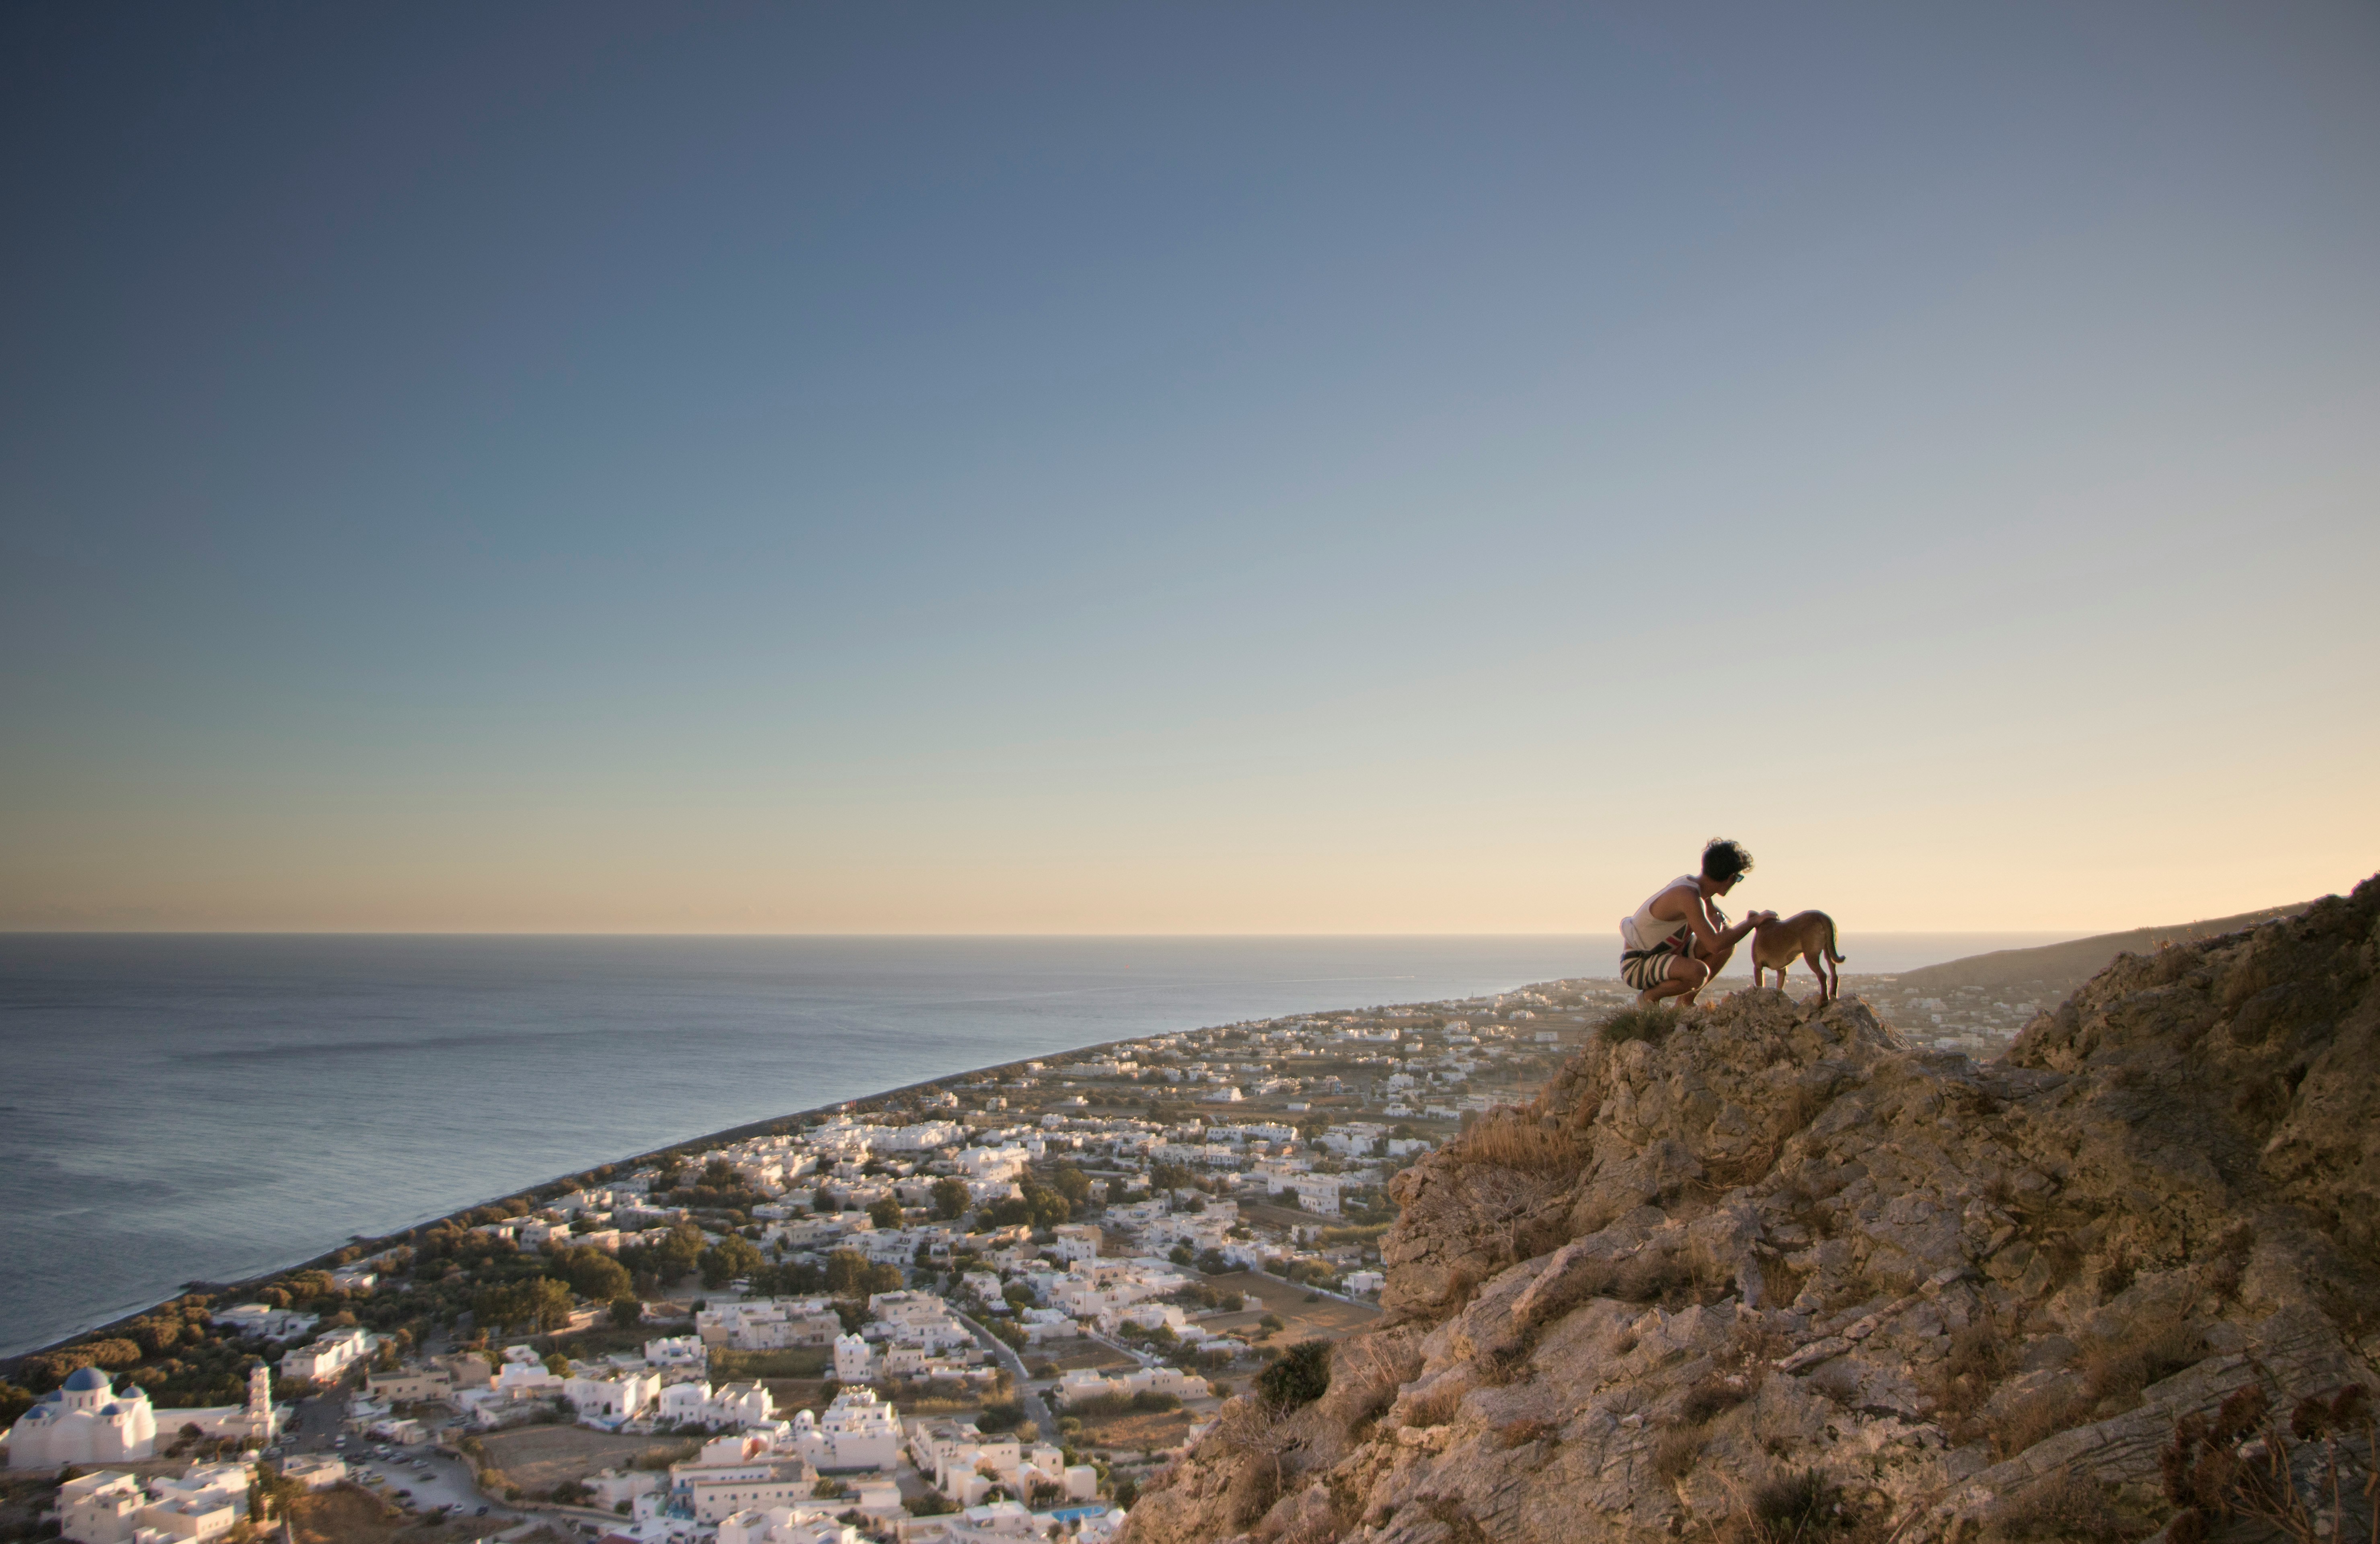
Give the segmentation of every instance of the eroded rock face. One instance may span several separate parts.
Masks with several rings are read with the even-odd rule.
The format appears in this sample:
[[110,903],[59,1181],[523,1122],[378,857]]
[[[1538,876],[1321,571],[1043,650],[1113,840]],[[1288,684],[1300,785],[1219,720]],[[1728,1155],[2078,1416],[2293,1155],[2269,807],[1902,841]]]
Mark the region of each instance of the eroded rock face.
[[[1755,1538],[1763,1486],[1814,1471],[1829,1510],[1817,1539],[2145,1534],[2171,1515],[2158,1465],[2178,1424],[2252,1383],[2278,1405],[2359,1380],[2380,1392],[2380,880],[2252,932],[2119,960],[1988,1065],[1908,1047],[1853,1000],[1815,1013],[1773,990],[1742,992],[1684,1020],[1661,1041],[1590,1046],[1500,1135],[1495,1120],[1399,1177],[1402,1219],[1386,1242],[1388,1327],[1337,1349],[1330,1396],[1277,1422],[1242,1403],[1135,1508],[1128,1544],[1234,1538],[1368,1541]],[[2345,1487],[2353,1534],[2369,1527],[2360,1468]]]

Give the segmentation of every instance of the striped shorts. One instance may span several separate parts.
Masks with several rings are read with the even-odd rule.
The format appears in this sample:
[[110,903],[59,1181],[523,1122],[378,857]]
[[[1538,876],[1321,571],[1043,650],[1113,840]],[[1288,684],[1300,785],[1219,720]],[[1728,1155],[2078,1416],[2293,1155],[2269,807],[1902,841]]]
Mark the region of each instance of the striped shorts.
[[1669,979],[1669,962],[1682,954],[1674,940],[1666,940],[1650,950],[1624,950],[1621,958],[1621,975],[1626,984],[1636,991],[1644,991]]

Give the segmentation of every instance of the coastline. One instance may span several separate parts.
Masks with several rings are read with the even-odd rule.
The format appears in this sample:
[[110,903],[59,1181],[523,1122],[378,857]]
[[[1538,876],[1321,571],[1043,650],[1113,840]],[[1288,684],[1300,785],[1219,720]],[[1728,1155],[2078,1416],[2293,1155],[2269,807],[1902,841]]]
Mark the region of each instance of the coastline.
[[[130,1325],[165,1305],[189,1295],[231,1295],[301,1270],[328,1269],[336,1255],[352,1246],[375,1252],[391,1247],[405,1237],[485,1207],[579,1179],[590,1172],[581,1168],[504,1191],[375,1235],[353,1235],[316,1254],[230,1282],[185,1282],[177,1291],[109,1320],[74,1330],[55,1339],[0,1359],[0,1378],[13,1379],[25,1361]],[[953,1081],[1025,1070],[1027,1062],[1050,1056],[1077,1057],[1149,1039],[1145,1032],[1054,1052],[953,1071],[857,1097],[808,1107],[690,1137],[606,1161],[611,1167],[632,1166],[691,1147],[713,1145],[765,1135],[780,1124],[847,1109],[857,1110],[910,1093],[939,1088]],[[1504,991],[1518,991],[1551,983],[1524,983]],[[1176,1033],[1196,1033],[1215,1026],[1197,1026]],[[1603,978],[1571,978],[1579,982]]]
[[[683,1137],[576,1167],[420,1215],[407,1222],[368,1234],[351,1234],[324,1241],[311,1251],[234,1278],[185,1280],[174,1290],[150,1297],[106,1319],[60,1331],[0,1358],[0,1375],[14,1377],[25,1360],[121,1329],[188,1294],[230,1295],[251,1289],[292,1271],[327,1267],[334,1255],[355,1246],[376,1251],[419,1231],[511,1198],[527,1197],[601,1167],[631,1166],[693,1147],[721,1145],[763,1134],[783,1124],[848,1108],[864,1108],[921,1090],[989,1076],[1021,1076],[1026,1061],[1089,1055],[1148,1039],[1152,1033],[1196,1034],[1219,1027],[1211,1023],[1153,1030],[1148,1027],[1125,1034],[958,1068],[863,1093],[796,1108]],[[1612,977],[1564,976],[1493,989],[1517,992],[1556,982],[1610,984]],[[1345,1003],[1292,1013],[1329,1014],[1364,1010]]]

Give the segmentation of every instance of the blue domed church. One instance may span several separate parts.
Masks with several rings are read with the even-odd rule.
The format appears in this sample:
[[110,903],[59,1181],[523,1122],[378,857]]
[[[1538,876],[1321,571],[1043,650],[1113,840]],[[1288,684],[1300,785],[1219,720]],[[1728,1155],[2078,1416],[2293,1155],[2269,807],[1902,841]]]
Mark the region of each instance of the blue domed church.
[[11,1468],[48,1468],[62,1465],[133,1461],[152,1456],[157,1423],[149,1395],[136,1385],[115,1392],[110,1374],[88,1366],[70,1374],[60,1388],[42,1395],[11,1429],[8,1438]]

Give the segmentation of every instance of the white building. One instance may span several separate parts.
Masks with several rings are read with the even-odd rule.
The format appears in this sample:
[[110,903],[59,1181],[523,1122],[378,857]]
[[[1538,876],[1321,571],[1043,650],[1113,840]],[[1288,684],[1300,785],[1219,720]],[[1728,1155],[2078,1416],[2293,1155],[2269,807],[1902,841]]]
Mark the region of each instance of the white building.
[[331,1488],[346,1477],[347,1468],[344,1460],[331,1453],[294,1454],[281,1462],[281,1474],[310,1490]]
[[63,1537],[85,1544],[169,1544],[181,1540],[204,1541],[225,1535],[247,1515],[250,1471],[246,1464],[196,1465],[182,1476],[142,1478],[120,1471],[91,1474],[61,1485],[56,1504]]
[[842,1328],[828,1298],[756,1299],[720,1303],[704,1308],[697,1316],[698,1335],[702,1344],[741,1350],[771,1350],[790,1347],[830,1344]]
[[695,1460],[671,1465],[671,1501],[677,1509],[701,1523],[717,1524],[735,1513],[759,1509],[808,1506],[818,1477],[815,1469],[796,1454],[773,1451],[769,1438],[759,1435],[719,1438],[706,1443]]
[[294,1341],[311,1331],[319,1319],[317,1315],[275,1308],[261,1304],[245,1304],[222,1310],[210,1316],[211,1325],[241,1336],[273,1341]]
[[896,1412],[869,1388],[844,1388],[818,1417],[806,1409],[794,1417],[786,1444],[821,1472],[890,1468],[897,1465],[904,1437]]
[[656,1402],[662,1391],[660,1373],[652,1371],[625,1371],[616,1374],[592,1377],[574,1375],[565,1380],[563,1392],[581,1420],[630,1418],[638,1416]]
[[643,1355],[649,1365],[662,1368],[691,1368],[698,1370],[707,1364],[707,1349],[698,1335],[651,1339],[644,1343]]
[[716,1544],[859,1544],[863,1537],[854,1526],[836,1521],[832,1514],[818,1506],[785,1506],[741,1510],[720,1520]]
[[310,1344],[289,1351],[283,1357],[279,1367],[280,1376],[285,1380],[320,1384],[335,1381],[350,1368],[369,1355],[373,1338],[362,1328],[346,1328],[328,1332]]
[[764,1383],[757,1381],[723,1384],[715,1389],[705,1380],[664,1386],[650,1409],[653,1419],[674,1423],[741,1429],[766,1425],[773,1416],[773,1402]]
[[88,1366],[70,1374],[61,1388],[44,1394],[12,1426],[8,1440],[11,1468],[49,1468],[63,1465],[138,1461],[152,1456],[158,1426],[148,1394],[135,1385],[117,1394],[109,1374]]
[[63,1537],[85,1544],[128,1544],[140,1526],[139,1515],[150,1500],[137,1477],[119,1471],[86,1475],[61,1485],[55,1502]]

